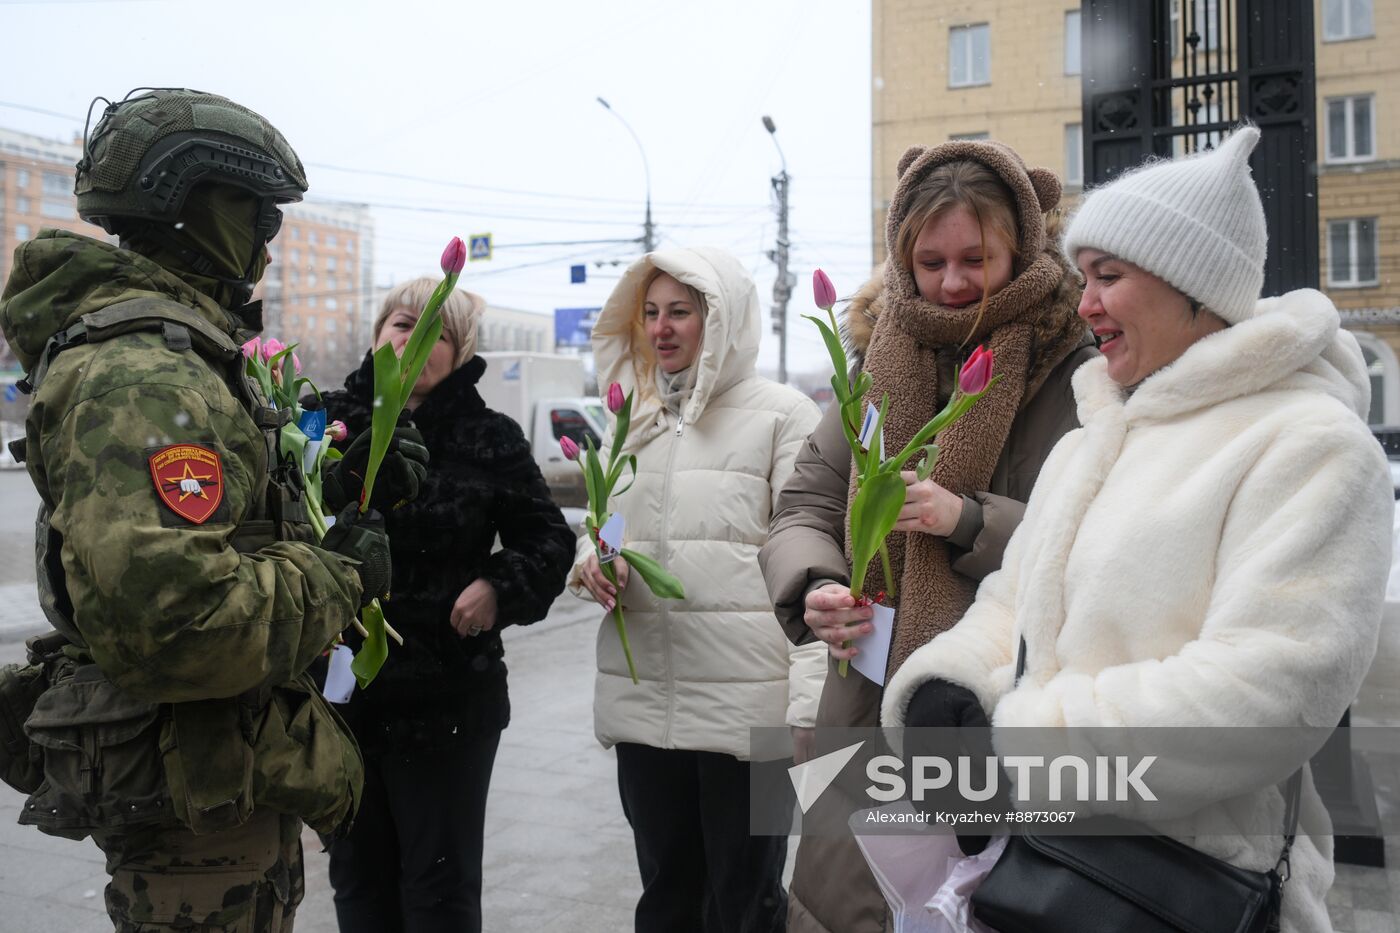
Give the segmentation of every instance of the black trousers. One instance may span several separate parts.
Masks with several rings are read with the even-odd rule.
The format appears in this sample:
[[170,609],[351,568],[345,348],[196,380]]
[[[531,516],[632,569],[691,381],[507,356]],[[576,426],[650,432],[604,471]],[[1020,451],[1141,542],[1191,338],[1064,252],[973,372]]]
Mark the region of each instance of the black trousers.
[[449,750],[411,755],[367,756],[364,798],[350,834],[331,846],[329,871],[340,933],[478,933],[482,929],[481,908],[483,829],[490,776],[500,737],[499,730],[466,736]]
[[622,742],[616,746],[620,795],[624,812],[633,830],[643,888],[635,913],[636,933],[775,933],[785,926],[786,898],[781,883],[788,839],[782,836],[754,836],[749,833],[749,763],[719,753],[661,749]]

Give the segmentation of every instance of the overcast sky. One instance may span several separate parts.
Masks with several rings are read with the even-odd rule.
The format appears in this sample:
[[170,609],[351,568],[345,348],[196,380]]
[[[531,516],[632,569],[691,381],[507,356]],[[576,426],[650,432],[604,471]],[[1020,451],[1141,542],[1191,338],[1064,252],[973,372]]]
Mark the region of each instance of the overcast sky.
[[[492,232],[497,251],[491,262],[470,264],[463,283],[497,304],[540,311],[601,304],[623,267],[593,263],[638,256],[638,244],[525,245],[640,238],[646,183],[641,154],[623,126],[594,99],[604,96],[640,137],[650,166],[653,212],[662,245],[712,245],[731,250],[754,274],[766,314],[771,302],[775,221],[769,183],[780,158],[760,119],[772,115],[791,176],[792,268],[799,280],[790,308],[790,370],[822,369],[829,365],[813,327],[797,315],[811,311],[810,272],[821,265],[847,294],[868,275],[870,264],[870,10],[868,0],[754,0],[607,2],[300,0],[232,4],[202,0],[0,0],[0,31],[7,49],[0,61],[0,126],[70,140],[94,95],[118,98],[135,86],[188,86],[223,94],[262,113],[283,131],[307,165],[312,196],[373,204],[376,227],[376,281],[386,282],[434,271],[441,247],[451,235]],[[760,365],[776,364],[776,340],[766,330]],[[589,282],[569,285],[569,265],[587,262]]]

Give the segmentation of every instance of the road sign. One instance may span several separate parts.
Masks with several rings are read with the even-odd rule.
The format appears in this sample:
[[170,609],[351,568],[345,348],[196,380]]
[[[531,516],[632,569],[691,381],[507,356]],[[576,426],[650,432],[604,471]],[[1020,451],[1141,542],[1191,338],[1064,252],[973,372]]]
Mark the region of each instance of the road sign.
[[6,385],[5,389],[4,396],[6,402],[15,402],[18,396],[18,390],[16,385],[14,383]]
[[590,346],[592,327],[601,308],[555,308],[555,339],[556,347],[571,347],[586,348]]
[[491,260],[492,254],[492,236],[489,232],[485,234],[474,234],[469,237],[469,257],[471,261]]
[[570,267],[570,278],[571,284],[586,283],[586,265],[582,264],[577,264]]

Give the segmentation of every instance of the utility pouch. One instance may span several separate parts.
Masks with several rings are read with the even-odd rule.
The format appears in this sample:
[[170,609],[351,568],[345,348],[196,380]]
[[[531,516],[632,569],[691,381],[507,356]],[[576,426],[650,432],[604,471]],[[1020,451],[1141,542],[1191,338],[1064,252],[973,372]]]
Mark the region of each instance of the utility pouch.
[[208,834],[230,829],[245,823],[253,811],[253,750],[243,738],[245,731],[240,703],[237,699],[211,699],[171,704],[160,737],[160,758],[163,762],[176,817],[196,834]]
[[81,840],[96,830],[118,830],[135,825],[168,821],[172,810],[159,757],[155,752],[161,727],[161,707],[128,694],[109,682],[96,665],[84,664],[58,678],[38,698],[24,725],[25,732],[39,750],[42,761],[42,781],[26,802],[18,819],[49,834]]
[[26,794],[32,793],[40,786],[43,777],[39,747],[34,745],[24,731],[24,724],[33,711],[40,697],[49,688],[48,680],[44,668],[36,664],[11,664],[0,668],[0,779],[13,788]]
[[343,719],[322,696],[306,674],[274,688],[254,744],[254,797],[258,806],[297,816],[318,832],[328,835],[347,830],[361,799],[364,777],[363,759]]

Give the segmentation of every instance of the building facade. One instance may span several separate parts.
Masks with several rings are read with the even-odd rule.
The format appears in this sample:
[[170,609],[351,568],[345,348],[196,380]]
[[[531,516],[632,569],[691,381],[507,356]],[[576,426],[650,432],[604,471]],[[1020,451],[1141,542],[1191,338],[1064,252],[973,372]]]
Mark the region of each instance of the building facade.
[[296,352],[306,375],[322,389],[338,387],[346,374],[357,367],[371,340],[370,330],[375,312],[373,276],[374,225],[368,206],[358,204],[310,200],[285,206],[282,228],[269,247],[271,263],[254,296],[264,301],[264,334],[298,346]]
[[[876,263],[884,258],[884,222],[898,158],[907,147],[985,135],[1009,143],[1030,163],[1057,171],[1065,183],[1064,214],[1076,205],[1083,180],[1080,56],[1080,7],[1068,0],[873,0],[873,221]],[[1400,424],[1400,58],[1391,51],[1400,40],[1400,4],[1389,0],[1314,0],[1321,286],[1342,312],[1343,324],[1356,334],[1373,372],[1372,423]],[[1182,16],[1232,18],[1236,0],[1170,0],[1175,52]],[[1195,122],[1212,122],[1205,113]]]

